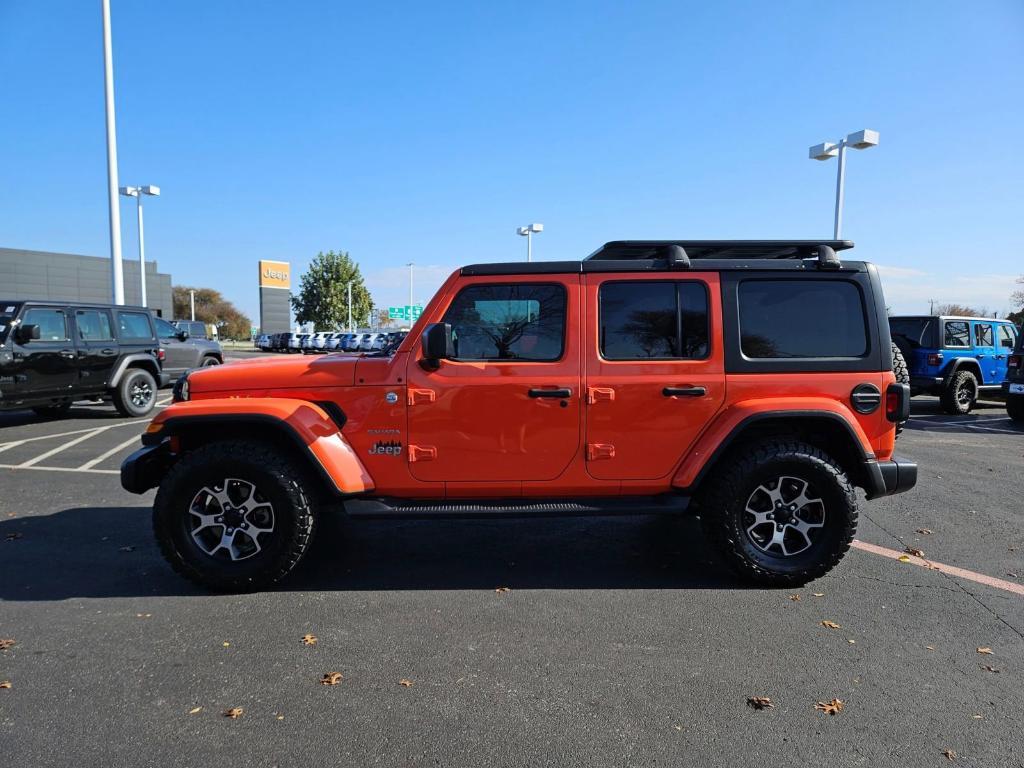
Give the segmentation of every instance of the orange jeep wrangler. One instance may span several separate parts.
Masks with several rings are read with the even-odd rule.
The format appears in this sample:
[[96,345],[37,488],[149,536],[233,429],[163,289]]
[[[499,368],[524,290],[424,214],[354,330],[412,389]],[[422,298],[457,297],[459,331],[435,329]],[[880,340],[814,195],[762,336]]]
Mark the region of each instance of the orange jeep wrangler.
[[892,455],[898,427],[909,415],[909,387],[896,381],[882,286],[873,265],[837,258],[849,241],[624,241],[608,243],[583,261],[467,265],[450,276],[397,350],[380,356],[261,359],[190,371],[176,383],[173,403],[153,419],[138,450],[121,467],[122,486],[137,494],[159,485],[153,511],[154,531],[164,555],[178,573],[216,590],[243,590],[271,584],[289,574],[309,547],[319,519],[328,514],[382,517],[697,513],[707,533],[740,574],[761,585],[794,586],[823,575],[840,561],[856,532],[858,486],[871,499],[908,490],[916,483],[917,466]]

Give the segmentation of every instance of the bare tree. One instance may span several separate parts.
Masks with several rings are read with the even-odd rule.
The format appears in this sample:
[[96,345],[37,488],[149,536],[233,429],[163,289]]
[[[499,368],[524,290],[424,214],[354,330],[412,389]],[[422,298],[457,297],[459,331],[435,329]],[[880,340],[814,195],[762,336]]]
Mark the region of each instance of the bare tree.
[[954,303],[940,303],[934,305],[933,314],[939,316],[985,317],[992,316],[987,308],[974,308],[966,305],[962,305]]

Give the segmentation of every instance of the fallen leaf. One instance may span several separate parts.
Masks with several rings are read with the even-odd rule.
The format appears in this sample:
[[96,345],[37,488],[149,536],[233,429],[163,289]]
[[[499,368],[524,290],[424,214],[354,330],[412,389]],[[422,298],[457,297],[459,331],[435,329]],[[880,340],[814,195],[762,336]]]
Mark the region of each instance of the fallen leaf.
[[188,714],[193,715],[199,713],[203,708],[202,706],[198,706],[191,709]]
[[244,709],[240,707],[235,707],[225,710],[222,714],[226,717],[232,719],[236,719],[240,717],[244,714]]
[[311,646],[316,645],[319,639],[315,636],[307,633],[302,637],[302,641],[304,645]]
[[907,546],[904,551],[908,554],[922,559],[925,557],[925,553],[920,549]]
[[991,655],[995,652],[989,647],[977,647],[977,653],[985,655]]
[[342,673],[334,671],[335,672],[328,672],[323,675],[320,680],[321,685],[333,686],[339,684],[343,677]]
[[23,538],[23,534],[19,532],[12,532],[6,534],[5,539],[7,541],[12,541]]
[[674,725],[673,728],[678,731],[682,731],[683,730],[682,726],[678,725]]
[[152,614],[150,613],[137,613],[136,616],[138,618],[148,618],[152,616]]
[[814,592],[816,593],[812,593],[814,597],[823,597],[824,595],[824,593],[820,593]]
[[748,697],[747,702],[748,706],[756,710],[763,710],[769,708],[774,708],[774,704],[770,698],[765,696],[756,696],[754,697]]
[[1018,574],[1013,572],[1007,572],[1007,576],[1008,576],[1012,578],[1018,578]]
[[223,647],[230,647],[230,643],[226,641],[225,640],[222,644]]
[[277,715],[276,718],[278,720],[284,720],[284,716],[282,715]]
[[972,719],[983,719],[983,716],[980,714],[974,714],[973,716],[972,714]]
[[510,592],[510,588],[506,586],[500,586],[495,589],[495,593],[502,594]]
[[0,639],[0,651],[4,651],[8,649],[14,645],[16,641],[13,639]]
[[957,753],[953,750],[948,748],[942,751],[942,753],[948,760],[953,761],[957,757]]
[[844,707],[844,702],[835,698],[829,702],[817,702],[814,708],[815,710],[825,712],[831,716],[842,712]]
[[932,646],[925,646],[926,649],[932,651],[933,651],[936,649]]
[[12,688],[12,685],[10,681],[4,680],[6,681],[0,681],[0,689],[8,689]]
[[855,644],[856,641],[853,639],[848,639],[848,643],[851,644]]
[[980,665],[981,668],[987,671],[994,673],[999,673],[1000,671],[999,669],[995,668],[990,665]]
[[135,550],[135,546],[123,546],[119,548],[119,551],[124,552],[131,552]]
[[802,597],[798,594],[794,594],[789,596],[789,600],[794,601],[800,601]]
[[398,681],[400,686],[406,687],[410,687],[413,685],[413,681],[403,678]]
[[927,528],[918,528],[920,529],[916,529],[916,533],[924,535],[930,535],[934,532],[933,531]]
[[899,561],[904,563],[908,563],[912,562],[910,557],[909,556],[904,554],[905,555],[900,555],[898,559]]
[[842,627],[839,624],[830,620],[824,620],[820,622],[822,626],[832,629],[838,629]]

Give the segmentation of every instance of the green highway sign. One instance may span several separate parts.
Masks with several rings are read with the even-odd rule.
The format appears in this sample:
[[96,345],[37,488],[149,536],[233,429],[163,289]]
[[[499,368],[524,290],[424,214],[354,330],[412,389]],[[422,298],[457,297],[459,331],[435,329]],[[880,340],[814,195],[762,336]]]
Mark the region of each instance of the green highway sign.
[[417,305],[406,305],[404,306],[391,306],[388,308],[389,318],[394,320],[415,321],[421,316],[424,307]]

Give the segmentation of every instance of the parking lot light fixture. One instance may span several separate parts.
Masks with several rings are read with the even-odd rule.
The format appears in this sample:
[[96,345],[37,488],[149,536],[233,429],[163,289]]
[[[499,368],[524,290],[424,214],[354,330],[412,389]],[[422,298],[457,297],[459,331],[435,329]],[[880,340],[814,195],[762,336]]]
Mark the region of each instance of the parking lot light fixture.
[[527,226],[518,227],[516,231],[518,235],[527,237],[527,260],[528,262],[532,261],[532,234],[542,232],[544,228],[544,225],[540,223],[534,223]]
[[809,158],[820,161],[826,161],[834,157],[838,158],[836,197],[833,238],[838,240],[841,234],[842,216],[844,201],[844,194],[846,149],[851,148],[859,150],[877,146],[879,142],[879,133],[873,130],[865,129],[850,134],[844,139],[837,143],[827,142],[812,146],[809,150]]
[[120,194],[129,197],[134,197],[137,202],[137,213],[140,271],[141,299],[140,303],[142,307],[147,307],[146,271],[144,249],[144,233],[142,195],[160,196],[160,188],[154,185],[146,185],[144,186],[126,186],[120,187]]

